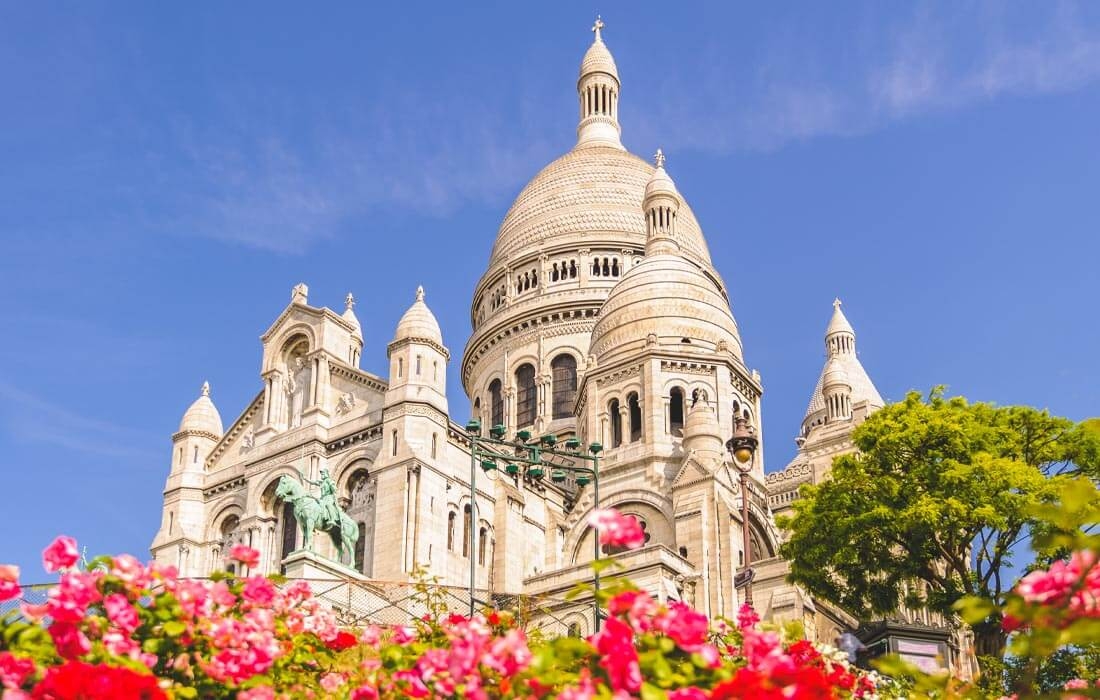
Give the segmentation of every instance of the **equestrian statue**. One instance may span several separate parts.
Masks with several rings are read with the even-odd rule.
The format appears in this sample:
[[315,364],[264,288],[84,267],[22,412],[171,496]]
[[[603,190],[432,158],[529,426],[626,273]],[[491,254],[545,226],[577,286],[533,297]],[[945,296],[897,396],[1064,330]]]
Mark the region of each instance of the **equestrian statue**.
[[336,501],[336,484],[327,470],[321,469],[319,481],[314,482],[302,476],[304,482],[320,487],[320,496],[313,496],[296,480],[287,475],[280,477],[275,493],[276,498],[292,504],[293,514],[303,533],[303,549],[312,551],[313,533],[317,529],[328,534],[339,554],[340,561],[354,562],[354,548],[360,536],[358,524],[339,508]]

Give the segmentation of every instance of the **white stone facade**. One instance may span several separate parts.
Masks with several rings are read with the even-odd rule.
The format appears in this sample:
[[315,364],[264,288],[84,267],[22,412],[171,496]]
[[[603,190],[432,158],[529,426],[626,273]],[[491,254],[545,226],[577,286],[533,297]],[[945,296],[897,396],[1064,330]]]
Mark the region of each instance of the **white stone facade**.
[[[410,581],[420,570],[446,584],[465,587],[470,577],[470,539],[477,541],[477,588],[494,592],[559,594],[591,576],[592,534],[584,522],[594,506],[592,488],[478,472],[477,523],[469,525],[470,455],[463,425],[468,414],[492,424],[603,443],[599,504],[635,515],[644,522],[649,541],[642,550],[618,555],[629,574],[663,598],[685,598],[710,615],[733,615],[741,601],[732,581],[743,565],[740,485],[723,446],[738,416],[748,420],[761,440],[752,474],[751,520],[753,559],[761,573],[754,595],[758,609],[801,618],[814,630],[816,610],[793,588],[783,583],[773,512],[789,509],[790,485],[820,479],[834,453],[849,448],[850,427],[883,403],[855,356],[852,328],[829,325],[830,361],[800,434],[801,451],[788,470],[765,477],[760,375],[749,368],[724,282],[712,264],[701,228],[657,157],[656,167],[626,151],[620,142],[619,75],[598,28],[577,80],[580,115],[577,146],[542,170],[519,194],[501,227],[471,304],[472,332],[458,366],[471,408],[451,414],[445,387],[450,353],[420,289],[388,347],[388,377],[375,376],[358,368],[364,342],[349,294],[343,314],[310,304],[305,284],[295,286],[290,303],[263,335],[263,358],[258,395],[225,429],[205,387],[175,433],[162,522],[151,548],[157,560],[178,566],[184,575],[204,576],[225,567],[227,547],[240,541],[262,551],[261,572],[279,571],[284,559],[301,545],[294,521],[273,492],[280,476],[316,481],[323,468],[335,477],[341,502],[363,532],[351,565],[370,580]],[[325,536],[317,536],[320,555],[334,557]],[[583,632],[592,620],[576,619]]]

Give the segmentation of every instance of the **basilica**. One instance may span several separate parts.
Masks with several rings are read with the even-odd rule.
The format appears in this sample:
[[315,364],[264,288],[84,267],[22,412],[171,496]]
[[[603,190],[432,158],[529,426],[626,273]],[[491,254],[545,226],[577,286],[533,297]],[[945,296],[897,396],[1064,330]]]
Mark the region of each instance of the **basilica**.
[[[593,533],[585,522],[594,507],[613,507],[640,520],[647,542],[638,550],[611,553],[624,573],[663,600],[682,599],[711,616],[733,616],[747,593],[734,582],[751,562],[753,604],[764,618],[801,621],[809,635],[829,642],[862,623],[788,584],[774,516],[789,511],[801,484],[821,481],[835,455],[851,449],[851,429],[884,403],[856,354],[856,334],[836,300],[824,334],[824,365],[801,426],[776,427],[783,440],[794,434],[800,450],[789,466],[766,473],[761,374],[751,368],[722,276],[712,263],[702,228],[666,169],[663,155],[643,160],[621,145],[619,72],[597,21],[577,79],[577,144],[533,176],[505,215],[470,303],[471,334],[456,358],[428,304],[443,288],[407,290],[411,302],[386,349],[388,373],[381,377],[359,368],[364,341],[351,294],[341,311],[311,302],[306,284],[294,286],[288,303],[263,332],[261,370],[255,398],[224,423],[207,384],[184,414],[172,446],[160,527],[151,545],[154,558],[194,577],[225,569],[228,547],[243,542],[263,553],[258,571],[307,576],[323,570],[369,582],[406,581],[426,575],[446,586],[473,586],[481,595],[512,594],[558,596],[592,577]],[[466,421],[473,416],[485,425],[601,444],[598,505],[592,483],[531,478],[523,473],[472,470]],[[310,568],[302,568],[302,534],[278,484],[285,476],[316,492],[315,483],[333,483],[340,507],[358,524],[358,541],[344,558],[321,536]],[[758,441],[749,476],[749,538],[742,537],[742,485],[724,445],[739,418],[747,422]],[[453,408],[445,387],[449,371],[458,371],[467,396]],[[567,609],[571,632],[590,633],[592,615]],[[910,619],[936,641],[937,620]]]

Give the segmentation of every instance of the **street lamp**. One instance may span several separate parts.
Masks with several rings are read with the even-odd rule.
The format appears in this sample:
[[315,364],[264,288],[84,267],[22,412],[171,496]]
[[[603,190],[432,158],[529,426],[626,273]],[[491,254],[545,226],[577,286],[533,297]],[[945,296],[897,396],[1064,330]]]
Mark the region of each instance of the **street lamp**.
[[[752,428],[744,417],[738,416],[735,421],[733,436],[725,444],[739,473],[742,495],[742,528],[745,571],[751,571],[751,546],[749,516],[749,493],[748,478],[753,468],[755,455],[759,442]],[[745,603],[752,607],[752,588],[751,584],[753,576],[749,574],[746,578],[745,587]]]
[[[470,617],[475,613],[475,604],[477,541],[475,534],[476,512],[476,478],[479,465],[484,472],[497,470],[497,459],[505,461],[504,471],[510,475],[518,475],[522,470],[527,477],[537,481],[543,479],[549,470],[552,483],[563,483],[567,472],[576,474],[576,483],[581,486],[593,484],[593,509],[599,508],[598,465],[602,444],[595,442],[588,445],[586,453],[578,439],[570,437],[559,448],[557,436],[550,433],[534,438],[529,430],[518,430],[513,440],[506,439],[507,427],[498,424],[491,428],[489,437],[481,436],[481,422],[473,418],[466,425],[467,436],[470,441],[471,457],[470,492],[471,505],[469,594],[470,598]],[[598,631],[600,626],[599,595],[600,585],[598,566],[594,574],[594,628]],[[598,537],[593,532],[595,561],[600,558]],[[564,458],[568,463],[548,462],[544,460],[548,456]],[[575,460],[581,461],[584,466],[576,465]]]

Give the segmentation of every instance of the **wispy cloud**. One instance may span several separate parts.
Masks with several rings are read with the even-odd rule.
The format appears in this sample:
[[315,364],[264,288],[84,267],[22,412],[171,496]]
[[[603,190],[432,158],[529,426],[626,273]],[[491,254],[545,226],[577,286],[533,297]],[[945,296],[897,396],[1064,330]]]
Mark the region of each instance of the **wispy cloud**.
[[146,464],[157,461],[157,452],[139,445],[149,442],[149,436],[130,428],[76,413],[58,404],[9,384],[0,383],[0,417],[4,429],[14,440],[30,442],[103,457],[132,458]]

